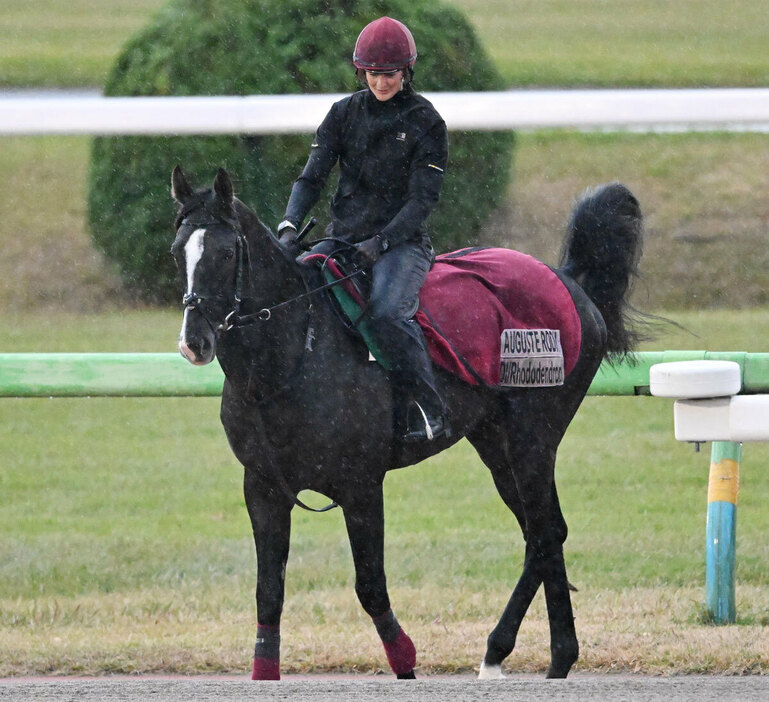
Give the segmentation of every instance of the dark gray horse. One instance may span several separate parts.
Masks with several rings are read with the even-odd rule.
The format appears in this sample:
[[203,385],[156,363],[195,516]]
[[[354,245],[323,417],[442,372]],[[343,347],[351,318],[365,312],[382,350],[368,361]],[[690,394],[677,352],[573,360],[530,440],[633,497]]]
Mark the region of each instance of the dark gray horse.
[[577,362],[560,387],[498,389],[469,384],[438,370],[439,383],[450,413],[453,435],[417,445],[402,443],[392,421],[397,403],[387,373],[344,327],[325,299],[306,292],[323,284],[319,273],[297,263],[251,210],[234,196],[230,177],[220,168],[211,189],[192,190],[178,166],[172,176],[172,192],[180,206],[172,251],[186,287],[184,319],[179,344],[182,353],[192,364],[203,365],[217,357],[225,375],[221,419],[234,454],[245,468],[244,489],[256,545],[258,569],[256,596],[258,621],[253,679],[279,679],[279,632],[292,513],[299,491],[310,489],[326,495],[343,509],[355,566],[355,589],[363,609],[372,617],[391,666],[399,678],[414,678],[415,647],[393,614],[387,592],[384,565],[383,481],[388,470],[414,464],[466,437],[488,467],[500,495],[520,523],[526,543],[524,569],[497,626],[489,636],[480,677],[501,677],[501,663],[513,651],[519,626],[540,584],[544,585],[550,627],[551,663],[547,677],[565,677],[579,654],[563,553],[567,529],[559,504],[554,479],[556,450],[604,357],[629,352],[637,338],[628,319],[627,294],[640,257],[642,222],[638,201],[622,184],[611,184],[591,192],[575,207],[560,268],[555,271],[573,300],[582,328]]

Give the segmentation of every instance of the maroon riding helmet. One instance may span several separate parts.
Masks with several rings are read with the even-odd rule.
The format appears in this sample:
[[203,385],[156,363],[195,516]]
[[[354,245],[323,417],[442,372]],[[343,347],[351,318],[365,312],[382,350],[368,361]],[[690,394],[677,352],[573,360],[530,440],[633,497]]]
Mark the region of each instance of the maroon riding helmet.
[[414,39],[410,31],[403,23],[388,17],[384,16],[368,24],[361,32],[356,42],[353,55],[353,63],[358,70],[379,73],[387,73],[401,69],[407,69],[412,67],[417,57],[417,51]]

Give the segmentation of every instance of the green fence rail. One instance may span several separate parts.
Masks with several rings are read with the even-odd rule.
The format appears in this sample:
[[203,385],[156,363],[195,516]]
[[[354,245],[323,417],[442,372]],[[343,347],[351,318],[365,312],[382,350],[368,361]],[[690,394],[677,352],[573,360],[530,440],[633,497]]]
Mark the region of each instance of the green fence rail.
[[203,396],[222,395],[223,374],[217,362],[201,367],[193,366],[178,354],[170,353],[2,353],[0,357],[0,397],[102,397],[121,396],[144,397]]
[[[176,353],[0,353],[0,397],[97,397],[126,396],[137,397],[216,396],[222,393],[223,375],[217,363],[202,367],[194,367]],[[660,352],[642,352],[617,364],[603,364],[590,387],[589,395],[649,395],[649,368],[657,363],[687,360],[731,360],[740,364],[743,377],[743,393],[769,392],[769,353],[686,351],[664,351]]]
[[[223,375],[217,363],[195,368],[179,355],[172,353],[0,353],[0,397],[151,397],[218,396],[222,393]],[[735,622],[735,583],[736,499],[739,474],[739,446],[714,441],[709,484],[717,484],[718,490],[709,489],[706,543],[706,588],[707,608],[715,623]],[[740,364],[742,376],[742,393],[769,393],[769,353],[686,351],[665,351],[661,352],[643,352],[615,364],[603,363],[589,388],[589,394],[610,396],[649,395],[649,368],[658,363],[694,360],[730,360]],[[723,499],[723,482],[726,476],[733,481],[733,498]]]
[[649,395],[649,369],[657,363],[698,360],[723,360],[734,361],[740,365],[742,377],[742,394],[752,394],[769,392],[769,353],[723,352],[688,350],[676,350],[672,351],[650,352],[638,352],[633,359],[628,359],[615,365],[604,362],[589,388],[589,395]]

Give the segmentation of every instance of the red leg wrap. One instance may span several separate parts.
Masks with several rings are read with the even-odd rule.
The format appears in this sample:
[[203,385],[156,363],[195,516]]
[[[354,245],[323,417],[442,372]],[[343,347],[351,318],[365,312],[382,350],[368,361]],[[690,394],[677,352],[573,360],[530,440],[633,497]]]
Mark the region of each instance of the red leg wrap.
[[279,659],[254,658],[253,665],[252,680],[280,680],[280,663]]
[[253,666],[252,680],[280,680],[280,631],[278,626],[267,625],[259,623],[257,629],[257,635]]
[[411,638],[400,628],[396,638],[389,642],[383,642],[388,661],[394,673],[398,675],[409,673],[414,669],[416,662],[416,650]]

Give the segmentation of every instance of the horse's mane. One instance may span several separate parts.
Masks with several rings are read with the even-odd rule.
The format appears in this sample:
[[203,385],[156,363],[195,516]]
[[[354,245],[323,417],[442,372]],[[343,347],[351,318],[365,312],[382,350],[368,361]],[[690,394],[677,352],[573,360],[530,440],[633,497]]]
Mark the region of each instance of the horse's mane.
[[268,226],[264,224],[255,211],[238,198],[234,197],[232,203],[232,212],[239,222],[244,235],[248,238],[249,236],[254,234],[269,241],[282,256],[293,265],[298,267],[293,253],[287,250],[284,246],[280,245],[276,236]]
[[250,230],[254,229],[275,239],[275,236],[270,228],[262,222],[255,211],[238,198],[234,197],[232,203],[233,214],[236,216],[244,230]]

